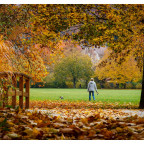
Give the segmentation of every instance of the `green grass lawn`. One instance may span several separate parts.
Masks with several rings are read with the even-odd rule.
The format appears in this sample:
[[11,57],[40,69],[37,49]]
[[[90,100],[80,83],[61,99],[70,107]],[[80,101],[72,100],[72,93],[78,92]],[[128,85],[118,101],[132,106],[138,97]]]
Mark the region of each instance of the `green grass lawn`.
[[[89,99],[89,94],[86,89],[62,89],[38,88],[31,88],[30,91],[30,100],[60,100],[59,97],[62,96],[64,97],[64,100],[71,101],[88,101]],[[141,90],[123,90],[106,89],[102,89],[98,90],[99,94],[97,96],[95,92],[96,103],[97,101],[106,102],[118,102],[121,104],[125,103],[129,103],[130,102],[134,104],[138,104],[140,100],[140,98]],[[92,100],[93,102],[93,99]]]

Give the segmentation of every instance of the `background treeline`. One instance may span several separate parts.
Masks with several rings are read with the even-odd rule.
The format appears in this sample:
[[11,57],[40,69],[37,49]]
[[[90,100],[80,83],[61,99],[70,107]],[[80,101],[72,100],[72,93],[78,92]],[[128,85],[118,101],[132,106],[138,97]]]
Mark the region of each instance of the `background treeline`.
[[[97,88],[100,89],[141,89],[142,87],[141,81],[139,82],[129,82],[122,84],[124,83],[115,84],[117,83],[102,82],[103,83],[99,82],[96,81],[97,85]],[[60,83],[57,81],[52,81],[50,82],[38,82],[34,84],[34,83],[31,84],[31,88],[73,88],[73,83],[69,81],[63,82],[64,83]],[[84,80],[80,80],[82,81],[77,82],[76,87],[77,88],[87,88],[86,83]]]

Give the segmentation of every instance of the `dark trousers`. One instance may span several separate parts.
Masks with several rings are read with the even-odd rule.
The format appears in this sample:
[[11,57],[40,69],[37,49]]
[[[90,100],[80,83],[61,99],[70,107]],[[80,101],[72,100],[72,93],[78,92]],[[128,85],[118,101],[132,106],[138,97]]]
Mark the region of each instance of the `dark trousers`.
[[93,97],[93,100],[95,100],[94,91],[89,91],[89,101],[91,101],[91,93]]

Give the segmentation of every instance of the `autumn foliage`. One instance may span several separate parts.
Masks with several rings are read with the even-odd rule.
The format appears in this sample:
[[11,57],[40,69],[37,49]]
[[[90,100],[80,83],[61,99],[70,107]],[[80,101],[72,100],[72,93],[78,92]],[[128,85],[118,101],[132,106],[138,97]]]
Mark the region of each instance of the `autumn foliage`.
[[142,73],[137,65],[137,63],[135,59],[131,55],[126,57],[125,56],[125,61],[120,64],[119,62],[123,57],[118,54],[117,55],[117,59],[113,59],[109,58],[111,54],[110,50],[107,49],[104,56],[101,60],[97,65],[95,72],[95,76],[102,80],[109,78],[109,82],[118,83],[134,82],[140,81],[142,77]]
[[[107,46],[109,50],[107,55],[103,58],[97,66],[95,74],[100,80],[108,78],[112,81],[118,83],[124,83],[130,81],[139,81],[143,72],[142,93],[139,108],[144,108],[144,38],[143,32],[144,28],[144,5],[136,4],[132,5],[106,4],[102,5],[86,4],[79,5],[75,4],[71,4],[63,5],[64,4],[52,5],[48,4],[14,5],[8,4],[10,5],[0,5],[0,72],[20,72],[29,75],[35,81],[41,81],[48,75],[48,69],[50,65],[58,63],[58,74],[60,69],[58,61],[58,57],[64,60],[68,61],[64,49],[66,49],[66,41],[70,40],[79,44],[84,40],[84,46],[87,47]],[[105,140],[144,140],[144,124],[143,111],[138,110],[138,111],[114,110],[118,108],[137,108],[139,105],[124,104],[114,103],[116,104],[98,102],[98,103],[85,102],[49,101],[32,101],[30,104],[31,109],[27,110],[17,107],[16,109],[6,108],[0,108],[0,140],[28,140],[32,139],[51,140],[89,140],[94,139]],[[91,66],[90,60],[83,58],[83,61],[74,58],[76,57],[74,54],[68,59],[76,64],[78,60],[82,64],[78,68],[73,63],[69,68],[82,69],[83,72],[89,69],[84,62]],[[73,76],[73,73],[62,73],[62,75],[70,78],[69,74]],[[76,83],[76,79],[75,76],[71,78],[74,82],[74,88]],[[77,79],[82,78],[82,74],[78,74]],[[69,30],[72,26],[75,29],[74,32]],[[2,80],[1,78],[0,85],[2,87]],[[61,68],[65,69],[65,65]],[[66,64],[67,68],[70,64]],[[90,77],[86,75],[85,77]]]
[[36,48],[32,48],[24,50],[20,49],[17,50],[15,47],[15,49],[11,48],[14,46],[9,41],[5,41],[1,39],[0,41],[1,43],[0,56],[1,54],[1,63],[2,63],[0,67],[0,71],[11,72],[21,72],[25,74],[29,74],[33,79],[37,80],[41,80],[41,78],[47,75],[47,72],[45,67],[44,64],[43,60],[41,56],[41,52],[37,51],[37,49]]

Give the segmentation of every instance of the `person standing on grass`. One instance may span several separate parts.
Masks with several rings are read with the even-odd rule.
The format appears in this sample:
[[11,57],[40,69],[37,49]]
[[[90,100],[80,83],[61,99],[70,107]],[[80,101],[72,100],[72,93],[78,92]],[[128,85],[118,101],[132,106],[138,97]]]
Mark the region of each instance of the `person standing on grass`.
[[94,91],[95,89],[98,94],[97,89],[96,83],[95,83],[93,78],[91,78],[91,80],[88,84],[88,88],[87,89],[89,93],[89,101],[91,101],[91,93],[93,97],[93,100],[95,101]]

